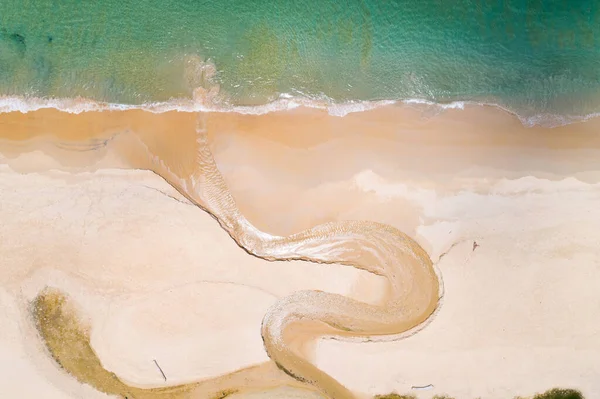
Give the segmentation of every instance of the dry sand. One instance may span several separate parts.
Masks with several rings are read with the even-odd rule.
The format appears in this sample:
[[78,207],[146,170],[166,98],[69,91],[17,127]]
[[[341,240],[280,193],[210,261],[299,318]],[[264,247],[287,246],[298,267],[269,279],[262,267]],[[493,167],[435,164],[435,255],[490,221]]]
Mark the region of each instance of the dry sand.
[[[320,111],[303,109],[259,116],[207,114],[207,126],[215,160],[243,214],[261,230],[282,236],[329,221],[360,219],[382,222],[399,228],[422,245],[437,264],[445,281],[442,306],[424,330],[402,341],[367,344],[320,339],[310,350],[316,365],[357,393],[371,395],[391,392],[414,393],[425,398],[444,393],[459,398],[506,398],[531,394],[556,386],[577,388],[590,398],[600,390],[600,320],[600,296],[596,295],[600,280],[600,141],[598,120],[555,129],[525,129],[515,118],[495,109],[477,106],[436,114],[426,107],[389,107],[339,118]],[[105,397],[58,370],[45,352],[25,307],[48,284],[69,293],[90,326],[90,341],[103,366],[129,385],[144,387],[178,384],[214,377],[267,361],[260,335],[260,323],[268,307],[278,299],[300,289],[319,289],[378,304],[385,290],[383,279],[347,266],[298,262],[272,263],[252,257],[239,248],[209,215],[196,208],[154,173],[129,168],[146,166],[143,152],[129,142],[132,131],[186,171],[195,138],[187,134],[197,117],[185,113],[151,114],[140,111],[87,113],[76,116],[51,110],[0,115],[0,151],[3,155],[0,171],[0,353],[0,391],[3,396],[60,398]],[[251,394],[258,397],[309,397],[317,394],[296,389],[294,393],[271,390]],[[156,358],[168,378],[167,384],[153,362]],[[416,391],[410,387],[430,385],[432,389]]]

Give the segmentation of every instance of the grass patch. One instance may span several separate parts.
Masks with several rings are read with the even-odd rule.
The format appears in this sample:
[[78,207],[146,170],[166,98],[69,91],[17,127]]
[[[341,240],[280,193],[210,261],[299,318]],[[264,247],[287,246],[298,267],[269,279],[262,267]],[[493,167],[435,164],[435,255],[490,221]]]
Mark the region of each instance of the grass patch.
[[[571,389],[565,389],[555,388],[540,394],[536,394],[532,399],[584,399],[583,395],[578,391]],[[516,398],[519,399],[524,399],[522,398]]]

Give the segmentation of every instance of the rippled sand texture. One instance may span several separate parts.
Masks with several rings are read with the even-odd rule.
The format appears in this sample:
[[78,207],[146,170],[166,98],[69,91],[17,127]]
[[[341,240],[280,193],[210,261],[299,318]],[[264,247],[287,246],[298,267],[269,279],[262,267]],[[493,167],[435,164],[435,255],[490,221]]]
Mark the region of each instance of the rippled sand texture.
[[267,353],[285,371],[296,378],[314,385],[332,398],[353,398],[352,392],[304,359],[299,349],[291,348],[284,336],[299,324],[319,322],[331,327],[336,331],[326,330],[331,334],[367,337],[403,333],[425,321],[433,313],[438,301],[438,280],[428,256],[416,242],[392,227],[372,222],[341,222],[326,224],[286,237],[276,237],[258,231],[241,215],[214,162],[207,144],[206,129],[201,118],[198,127],[196,170],[188,178],[181,178],[180,170],[175,170],[148,147],[153,169],[189,199],[212,214],[239,245],[254,255],[268,260],[305,260],[323,263],[339,263],[360,268],[387,278],[391,286],[385,306],[374,306],[327,292],[305,291],[286,297],[269,310],[262,323],[262,335]]
[[[379,336],[402,334],[423,323],[435,310],[439,296],[438,279],[427,253],[412,239],[391,226],[367,221],[349,221],[328,223],[285,237],[266,234],[251,225],[238,209],[213,159],[208,145],[204,115],[183,116],[189,131],[180,131],[169,124],[169,118],[138,118],[148,126],[136,125],[135,118],[128,122],[129,129],[124,129],[118,113],[114,119],[90,115],[81,116],[79,123],[60,127],[54,140],[64,149],[83,151],[102,149],[109,143],[130,166],[150,169],[162,177],[193,203],[210,213],[241,247],[253,255],[269,260],[303,260],[321,263],[338,263],[359,268],[386,278],[390,284],[385,300],[381,305],[367,304],[341,295],[318,291],[301,291],[280,300],[265,315],[262,325],[262,335],[268,356],[285,372],[299,381],[310,384],[331,398],[354,398],[353,393],[307,360],[302,350],[305,344],[319,335],[334,335],[350,338],[375,339]],[[188,386],[164,390],[142,390],[126,386],[111,373],[104,371],[93,355],[84,331],[75,323],[62,294],[50,292],[39,297],[35,306],[39,329],[56,360],[80,380],[88,382],[103,392],[136,397],[186,397],[194,390]],[[30,120],[21,124],[22,131],[12,131],[21,141],[45,128]],[[68,140],[80,133],[82,127],[88,128],[89,140]],[[82,353],[74,357],[69,354],[71,345]],[[95,128],[103,133],[104,137],[96,135]]]

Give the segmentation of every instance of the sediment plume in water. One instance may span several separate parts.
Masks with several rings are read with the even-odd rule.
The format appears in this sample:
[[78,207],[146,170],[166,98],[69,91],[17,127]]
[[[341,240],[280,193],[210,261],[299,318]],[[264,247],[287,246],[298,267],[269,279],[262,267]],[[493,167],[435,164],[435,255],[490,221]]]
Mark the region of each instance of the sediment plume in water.
[[[301,291],[279,300],[264,317],[261,333],[267,353],[281,371],[270,370],[268,365],[260,366],[268,370],[266,380],[261,370],[249,369],[220,378],[228,384],[201,383],[162,389],[143,389],[128,386],[102,367],[89,344],[85,329],[77,325],[65,295],[52,290],[41,294],[32,308],[38,329],[55,360],[78,379],[105,393],[137,398],[170,397],[209,397],[224,390],[251,389],[303,383],[332,399],[356,398],[355,394],[309,361],[302,349],[305,344],[321,335],[366,339],[402,334],[422,324],[435,311],[439,298],[439,282],[429,256],[415,241],[391,226],[367,221],[347,221],[324,224],[287,237],[275,236],[259,231],[241,214],[214,161],[207,140],[207,127],[204,114],[175,115],[155,117],[141,111],[133,116],[116,113],[109,118],[91,114],[71,115],[72,125],[62,124],[53,132],[43,128],[42,120],[50,115],[61,115],[48,110],[46,115],[30,115],[22,125],[1,134],[8,139],[17,139],[25,143],[43,139],[40,132],[53,136],[50,141],[61,144],[60,151],[89,151],[110,147],[129,167],[148,169],[159,175],[189,200],[212,215],[237,243],[252,255],[269,260],[302,260],[320,263],[338,263],[362,269],[386,278],[389,283],[384,303],[377,305],[367,304],[341,295],[318,291]],[[235,379],[239,373],[246,375],[240,380]],[[80,354],[70,352],[75,346]],[[247,382],[251,376],[255,382]]]

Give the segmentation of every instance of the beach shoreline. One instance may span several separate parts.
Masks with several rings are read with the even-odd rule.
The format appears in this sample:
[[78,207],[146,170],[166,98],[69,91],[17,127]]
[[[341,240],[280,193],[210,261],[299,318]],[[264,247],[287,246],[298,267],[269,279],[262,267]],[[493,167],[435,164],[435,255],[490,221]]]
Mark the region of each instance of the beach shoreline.
[[[597,119],[555,128],[524,127],[516,117],[493,107],[477,106],[433,112],[431,107],[420,105],[393,105],[340,117],[330,116],[326,111],[303,108],[260,115],[209,113],[203,115],[210,146],[218,167],[241,212],[258,229],[274,235],[288,235],[323,223],[345,220],[370,220],[391,225],[416,240],[428,253],[444,279],[444,295],[441,308],[425,328],[412,337],[395,342],[362,344],[319,339],[308,352],[317,365],[353,391],[372,396],[394,391],[427,397],[445,393],[457,398],[526,396],[557,386],[580,389],[586,396],[600,390],[595,377],[600,371],[593,361],[600,353],[600,347],[594,338],[600,331],[600,324],[587,318],[600,304],[592,294],[600,279],[600,249],[593,230],[600,217],[594,205],[600,196],[600,139]],[[91,294],[72,294],[101,327],[93,327],[92,343],[105,367],[138,386],[163,384],[152,365],[139,363],[151,345],[177,349],[163,361],[179,375],[177,383],[207,378],[266,361],[260,340],[260,319],[270,301],[264,292],[277,291],[276,298],[304,288],[332,291],[374,304],[381,302],[384,285],[379,277],[341,265],[324,266],[298,262],[293,265],[294,277],[272,270],[273,265],[242,253],[216,223],[187,201],[149,171],[149,157],[140,143],[174,167],[173,174],[184,176],[193,168],[198,114],[182,112],[153,113],[137,110],[69,114],[48,108],[29,113],[0,113],[0,154],[4,226],[1,230],[2,287],[8,304],[23,289],[30,301],[43,286],[45,277],[59,285],[63,273],[78,281],[64,286],[70,290],[82,283]],[[258,302],[243,312],[232,307],[222,325],[248,334],[213,337],[215,329],[204,332],[212,341],[212,367],[185,360],[185,344],[193,341],[195,325],[210,322],[213,313],[189,315],[187,303],[197,299],[199,309],[207,303],[196,292],[211,282],[201,282],[186,295],[172,295],[157,324],[151,324],[159,297],[206,266],[198,259],[208,254],[216,259],[210,273],[229,275],[221,280],[261,289],[252,294],[235,287],[226,303],[236,303],[243,294]],[[8,385],[16,394],[19,380],[31,379],[31,393],[44,386],[48,371],[41,373],[31,352],[14,354],[28,367]],[[129,347],[128,338],[119,339],[119,321],[133,318],[106,311],[110,300],[142,315],[129,327],[138,347]],[[75,240],[86,224],[122,226],[79,243],[53,244],[53,230]],[[68,398],[87,389],[56,375],[61,382],[53,397]],[[228,341],[248,344],[248,350],[224,360]],[[91,261],[117,241],[125,241],[119,248],[124,254]],[[5,334],[5,344],[26,345],[15,335]],[[6,316],[7,331],[18,329],[20,322]],[[196,346],[196,355],[206,357],[209,347]],[[84,195],[93,213],[74,199]],[[201,234],[185,224],[193,217],[203,221],[194,222]],[[431,384],[432,390],[416,391],[410,387]],[[149,252],[143,244],[149,240],[157,247]],[[74,198],[72,205],[59,205],[68,198]],[[179,253],[177,263],[168,259],[175,252]],[[192,248],[203,241],[203,253]],[[176,319],[192,318],[190,326]],[[154,338],[140,335],[142,331],[154,333]],[[165,332],[179,330],[176,339]],[[79,210],[67,218],[71,206]],[[365,362],[369,367],[347,367]],[[20,221],[29,214],[27,225]]]

